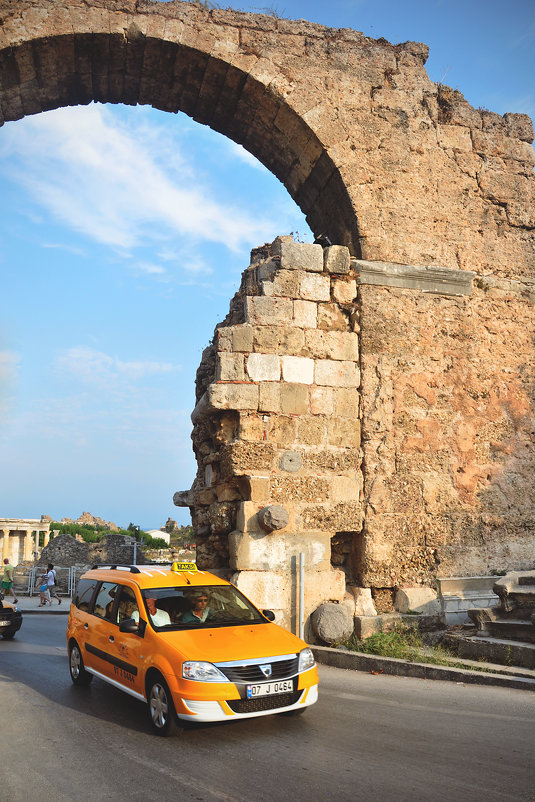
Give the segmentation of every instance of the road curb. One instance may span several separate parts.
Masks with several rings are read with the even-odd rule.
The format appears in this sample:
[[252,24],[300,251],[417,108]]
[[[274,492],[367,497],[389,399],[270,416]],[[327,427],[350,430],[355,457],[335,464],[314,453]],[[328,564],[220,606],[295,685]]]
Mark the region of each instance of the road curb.
[[318,663],[344,669],[354,670],[377,674],[386,674],[436,680],[452,681],[458,683],[499,686],[531,691],[535,691],[535,679],[494,673],[488,670],[478,671],[427,664],[410,663],[400,659],[383,657],[321,646],[310,646]]

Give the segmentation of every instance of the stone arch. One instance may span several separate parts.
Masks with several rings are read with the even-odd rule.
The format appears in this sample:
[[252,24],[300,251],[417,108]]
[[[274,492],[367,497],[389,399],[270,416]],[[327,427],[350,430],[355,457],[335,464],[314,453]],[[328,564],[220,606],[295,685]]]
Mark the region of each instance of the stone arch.
[[57,22],[53,17],[39,36],[0,50],[2,88],[0,121],[4,123],[55,108],[99,102],[103,103],[148,104],[160,110],[173,113],[180,111],[237,142],[258,158],[283,184],[304,213],[313,232],[327,235],[334,242],[342,242],[360,255],[357,218],[340,171],[319,136],[275,87],[281,75],[254,73],[224,57],[181,42],[170,41],[151,32],[150,26],[133,20],[120,32],[85,32],[83,23],[69,35],[55,33]]

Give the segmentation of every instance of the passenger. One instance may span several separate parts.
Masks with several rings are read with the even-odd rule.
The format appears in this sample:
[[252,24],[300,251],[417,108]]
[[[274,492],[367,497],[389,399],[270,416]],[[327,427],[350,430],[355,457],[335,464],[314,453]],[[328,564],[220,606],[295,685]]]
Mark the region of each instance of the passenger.
[[208,605],[208,597],[205,591],[200,591],[189,594],[188,595],[191,601],[192,609],[184,613],[182,620],[183,623],[204,623],[208,618],[211,611]]
[[135,598],[129,596],[125,596],[119,603],[118,612],[118,619],[119,623],[123,621],[133,617],[134,612],[137,612],[138,608]]

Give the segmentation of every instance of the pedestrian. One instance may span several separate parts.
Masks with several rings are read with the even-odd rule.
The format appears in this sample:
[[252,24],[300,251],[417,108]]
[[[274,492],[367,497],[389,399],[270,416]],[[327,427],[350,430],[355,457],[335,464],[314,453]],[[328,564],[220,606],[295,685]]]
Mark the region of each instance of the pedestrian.
[[18,604],[18,599],[15,594],[14,587],[14,581],[13,577],[14,573],[14,567],[6,557],[3,562],[4,563],[3,576],[1,583],[2,593],[4,595],[12,595],[14,604]]
[[47,581],[48,591],[51,598],[55,598],[58,600],[58,604],[61,604],[61,600],[57,594],[57,581],[56,572],[54,568],[53,564],[49,563],[47,569]]
[[47,603],[51,605],[50,593],[48,589],[48,581],[47,572],[43,569],[42,575],[40,581],[39,589],[40,595],[40,601],[39,606],[46,606]]

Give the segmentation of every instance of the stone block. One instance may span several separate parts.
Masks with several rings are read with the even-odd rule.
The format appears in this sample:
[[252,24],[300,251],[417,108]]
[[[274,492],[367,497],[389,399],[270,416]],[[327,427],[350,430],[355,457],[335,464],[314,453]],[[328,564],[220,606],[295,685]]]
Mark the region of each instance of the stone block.
[[313,386],[310,391],[310,410],[313,415],[330,415],[335,407],[336,389],[329,387],[321,387]]
[[418,586],[420,587],[408,587],[398,589],[395,598],[394,605],[396,610],[401,613],[416,612],[428,615],[438,615],[440,612],[440,605],[438,601],[436,592],[430,588]]
[[240,477],[239,482],[238,482],[243,498],[254,502],[266,502],[270,497],[270,477],[249,475],[251,476]]
[[273,382],[260,382],[259,387],[259,401],[258,410],[261,412],[268,412],[279,413],[281,405],[280,394],[280,384]]
[[324,269],[331,274],[347,274],[350,270],[350,255],[348,247],[337,245],[333,245],[323,249]]
[[351,419],[358,419],[359,412],[360,398],[358,390],[355,388],[338,388],[334,391],[335,395],[335,405],[334,407],[336,416]]
[[293,318],[293,301],[286,298],[249,296],[245,298],[245,312],[246,322],[256,325],[283,325]]
[[271,295],[292,298],[299,298],[300,292],[300,283],[303,274],[302,271],[290,270],[285,270],[281,269],[274,275],[271,287]]
[[363,640],[373,635],[382,631],[382,626],[380,617],[376,614],[375,616],[371,615],[356,615],[354,618],[354,631],[356,638]]
[[258,501],[242,501],[238,508],[236,518],[236,526],[237,530],[243,533],[251,533],[264,536],[266,534],[261,526],[257,516],[258,512],[262,509],[263,505],[258,503]]
[[330,538],[326,535],[320,535],[308,536],[298,535],[294,532],[276,532],[269,534],[254,534],[235,531],[229,534],[230,565],[234,570],[249,571],[290,571],[296,557],[302,552],[305,556],[305,565],[314,568],[314,572],[309,571],[308,576],[317,571],[328,571],[330,567]]
[[289,610],[291,602],[291,579],[287,571],[283,573],[278,573],[272,570],[244,570],[233,574],[230,581],[261,609],[270,609],[275,611]]
[[294,313],[293,317],[295,326],[306,328],[316,329],[317,324],[317,314],[318,308],[317,304],[311,301],[295,300],[294,303]]
[[337,303],[344,304],[350,304],[354,302],[357,294],[357,285],[354,279],[343,280],[339,279],[332,281],[332,297]]
[[314,380],[314,360],[308,358],[295,356],[282,356],[282,376],[284,381],[289,382],[306,384],[311,385]]
[[350,330],[350,322],[348,317],[342,310],[338,304],[334,303],[323,303],[318,305],[317,320],[317,328],[330,331],[332,330],[345,331]]
[[208,405],[213,409],[234,409],[238,410],[245,409],[257,410],[258,406],[259,391],[257,384],[247,383],[218,383],[209,385],[206,393]]
[[232,335],[232,350],[236,352],[249,352],[253,350],[253,331],[252,327],[246,324],[242,324],[231,327]]
[[362,476],[359,472],[352,476],[336,476],[332,479],[331,486],[330,499],[333,503],[346,502],[359,502],[362,489]]
[[359,448],[361,441],[361,432],[360,421],[356,419],[330,417],[327,422],[327,440],[330,445],[342,447]]
[[303,384],[289,383],[280,385],[281,395],[281,412],[288,415],[295,414],[306,414],[309,410],[309,393],[308,386]]
[[[296,441],[297,421],[295,417],[291,417],[293,413],[291,414],[273,416],[270,420],[269,440],[275,443],[281,448],[286,448]],[[285,386],[282,384],[281,389]]]
[[315,383],[321,386],[344,387],[358,387],[360,383],[360,372],[357,364],[352,361],[337,361],[325,359],[315,361]]
[[240,440],[256,442],[265,440],[265,424],[262,417],[257,414],[253,414],[241,413],[239,417],[239,428],[238,432]]
[[354,361],[358,360],[359,354],[358,335],[354,332],[344,331],[309,330],[305,332],[305,345],[309,349],[311,357],[322,359],[330,359],[344,361]]
[[378,616],[372,597],[371,590],[372,589],[354,586],[349,586],[348,591],[354,599],[355,605],[355,615],[359,616],[372,617]]
[[298,243],[277,238],[272,245],[272,256],[280,259],[281,268],[291,270],[302,270],[323,273],[323,250],[321,246],[307,243]]
[[267,354],[253,353],[248,356],[246,364],[247,373],[251,380],[256,382],[275,381],[279,381],[281,372],[280,363],[280,358],[275,354]]
[[310,445],[315,446],[323,444],[326,439],[326,424],[323,417],[314,417],[306,416],[299,420],[298,429],[298,434],[299,442],[305,445]]
[[304,346],[304,331],[294,326],[269,326],[258,326],[254,328],[253,346],[252,350],[258,353],[283,355],[284,354],[299,354]]
[[227,353],[224,352],[217,355],[216,364],[216,381],[245,381],[244,358],[243,354]]
[[312,273],[305,273],[302,277],[300,284],[299,296],[301,300],[316,301],[329,301],[331,289],[329,276],[324,274],[320,275]]

